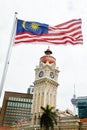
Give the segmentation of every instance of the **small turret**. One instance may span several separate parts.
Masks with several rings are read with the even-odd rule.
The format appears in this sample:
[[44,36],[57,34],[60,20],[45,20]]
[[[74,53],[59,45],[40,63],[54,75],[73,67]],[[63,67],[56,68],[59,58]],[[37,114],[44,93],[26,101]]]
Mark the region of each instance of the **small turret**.
[[45,55],[40,58],[40,62],[46,63],[47,62],[50,64],[54,63],[55,64],[56,64],[56,60],[52,55],[51,57],[52,52],[49,47],[48,48],[45,52]]

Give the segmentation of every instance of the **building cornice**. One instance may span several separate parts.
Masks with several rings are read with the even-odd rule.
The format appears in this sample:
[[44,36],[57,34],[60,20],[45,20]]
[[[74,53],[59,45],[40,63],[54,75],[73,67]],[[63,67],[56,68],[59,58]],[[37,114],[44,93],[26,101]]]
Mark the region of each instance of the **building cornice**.
[[56,87],[60,85],[56,82],[57,81],[52,80],[49,78],[45,78],[47,77],[37,80],[34,81],[34,85],[45,83],[49,83],[56,86]]

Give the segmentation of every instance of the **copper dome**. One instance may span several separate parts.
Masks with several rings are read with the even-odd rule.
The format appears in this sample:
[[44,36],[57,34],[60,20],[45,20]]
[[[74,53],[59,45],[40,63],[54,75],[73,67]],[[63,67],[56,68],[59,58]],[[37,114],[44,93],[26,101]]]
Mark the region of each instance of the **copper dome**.
[[47,62],[51,64],[52,63],[56,64],[56,60],[52,55],[51,57],[52,52],[49,48],[45,51],[45,55],[44,56],[40,58],[40,62],[46,63]]

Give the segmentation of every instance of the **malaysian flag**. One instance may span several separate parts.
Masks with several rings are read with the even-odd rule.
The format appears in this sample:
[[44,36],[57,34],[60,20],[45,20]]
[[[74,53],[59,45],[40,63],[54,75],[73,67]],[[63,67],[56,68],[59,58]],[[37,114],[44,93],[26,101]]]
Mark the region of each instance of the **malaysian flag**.
[[81,27],[82,23],[81,19],[73,19],[69,21],[57,25],[52,27],[47,24],[45,24],[37,22],[31,22],[20,20],[18,18],[17,23],[17,27],[15,39],[15,44],[24,43],[41,42],[43,42],[55,44],[65,44],[69,43],[74,45],[77,44],[82,44],[83,42],[82,30]]

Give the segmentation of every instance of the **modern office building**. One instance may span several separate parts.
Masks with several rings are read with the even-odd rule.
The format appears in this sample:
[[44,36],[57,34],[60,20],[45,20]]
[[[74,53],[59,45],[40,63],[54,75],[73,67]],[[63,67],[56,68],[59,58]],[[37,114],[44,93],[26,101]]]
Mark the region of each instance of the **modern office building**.
[[78,111],[78,115],[82,123],[83,122],[87,122],[87,96],[82,96],[84,97],[78,97],[77,100],[77,105]]
[[30,85],[27,91],[28,94],[33,94],[34,92],[34,85]]
[[32,100],[33,96],[32,94],[28,94],[13,92],[5,92],[3,103],[1,113],[2,120],[1,118],[1,123],[0,125],[7,126],[11,126],[15,124],[20,124],[25,122],[29,122],[31,114],[32,104]]

